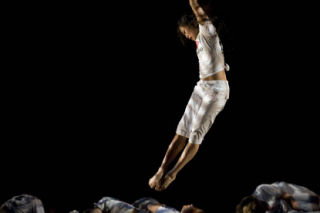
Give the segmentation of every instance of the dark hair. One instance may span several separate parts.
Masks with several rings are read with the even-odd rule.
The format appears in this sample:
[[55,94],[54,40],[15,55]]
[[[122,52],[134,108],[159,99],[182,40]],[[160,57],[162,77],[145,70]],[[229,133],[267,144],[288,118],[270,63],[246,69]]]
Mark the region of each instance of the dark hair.
[[[187,26],[197,28],[199,27],[197,20],[193,12],[185,12],[179,19],[177,23],[177,33],[179,40],[183,43],[181,44],[185,45],[188,43],[188,39],[182,34],[179,27],[182,26]],[[209,20],[213,23],[220,37],[220,35],[221,29],[225,27],[225,23],[217,17],[215,16],[207,15],[209,16]]]
[[189,12],[188,13],[184,13],[180,18],[177,23],[177,34],[179,39],[183,45],[186,45],[188,43],[188,39],[184,36],[180,30],[180,27],[183,26],[190,26],[196,28],[198,28],[198,23],[194,14]]
[[[259,200],[254,196],[245,196],[236,207],[236,213],[265,213],[268,208],[268,207],[267,203],[264,202]],[[247,212],[243,212],[243,207],[244,207],[246,206],[248,210]]]
[[0,213],[8,213],[9,212],[8,208],[4,205],[3,205],[1,206],[0,207]]

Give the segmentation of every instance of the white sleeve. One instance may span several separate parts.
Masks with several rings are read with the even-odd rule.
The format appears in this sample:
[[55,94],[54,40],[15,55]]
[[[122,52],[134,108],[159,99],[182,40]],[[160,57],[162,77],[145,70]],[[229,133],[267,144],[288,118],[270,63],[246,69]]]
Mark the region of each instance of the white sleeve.
[[114,198],[110,197],[104,197],[96,203],[94,203],[94,207],[97,208],[101,209],[103,211],[109,212],[107,211],[114,212],[123,212],[132,213],[136,211],[136,208],[132,205]]
[[199,34],[206,36],[212,36],[216,33],[216,29],[215,27],[209,19],[207,22],[206,20],[203,24],[199,24]]
[[158,208],[156,212],[159,213],[178,213],[180,212],[175,209],[167,207],[162,206]]
[[280,198],[281,192],[278,187],[268,184],[262,184],[258,186],[253,194],[255,196],[260,200],[265,202],[268,203],[269,206],[272,207],[279,205]]

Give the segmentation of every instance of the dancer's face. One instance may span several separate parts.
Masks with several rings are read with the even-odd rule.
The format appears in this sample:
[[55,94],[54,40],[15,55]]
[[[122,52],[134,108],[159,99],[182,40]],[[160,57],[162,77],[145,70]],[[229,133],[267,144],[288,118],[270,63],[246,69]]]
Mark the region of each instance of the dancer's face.
[[190,26],[180,26],[179,29],[182,34],[187,38],[191,40],[195,41],[198,34],[198,29],[194,27]]

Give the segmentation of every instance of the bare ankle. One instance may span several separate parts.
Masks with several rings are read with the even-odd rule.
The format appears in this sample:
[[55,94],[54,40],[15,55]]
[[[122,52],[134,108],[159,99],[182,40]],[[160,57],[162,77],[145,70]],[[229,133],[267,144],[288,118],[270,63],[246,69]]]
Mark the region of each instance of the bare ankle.
[[157,174],[163,176],[165,173],[165,169],[161,167],[160,167],[157,172]]
[[170,172],[172,171],[168,172],[167,176],[171,178],[171,179],[175,179],[177,175],[177,173],[175,172]]

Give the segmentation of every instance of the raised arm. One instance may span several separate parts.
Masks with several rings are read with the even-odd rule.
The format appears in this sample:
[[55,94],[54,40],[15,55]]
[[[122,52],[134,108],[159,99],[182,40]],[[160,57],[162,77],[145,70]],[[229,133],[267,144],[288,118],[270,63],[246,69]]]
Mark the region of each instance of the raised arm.
[[193,11],[193,13],[194,13],[199,24],[205,24],[203,23],[209,19],[209,17],[208,16],[202,7],[199,5],[198,0],[189,0],[189,3]]

